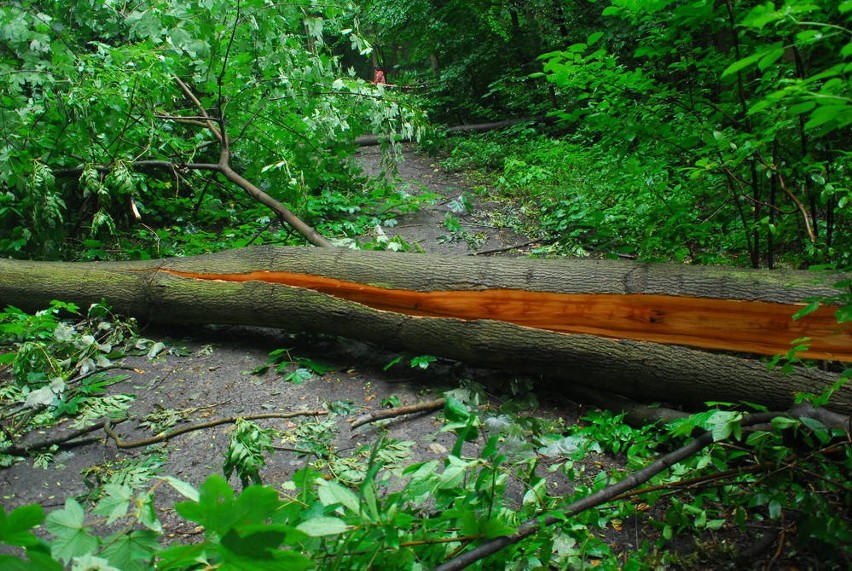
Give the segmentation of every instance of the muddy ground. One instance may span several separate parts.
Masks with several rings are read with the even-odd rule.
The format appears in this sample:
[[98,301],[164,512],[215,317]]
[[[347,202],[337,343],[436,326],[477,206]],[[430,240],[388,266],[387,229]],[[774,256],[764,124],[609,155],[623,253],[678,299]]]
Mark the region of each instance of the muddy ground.
[[[151,437],[151,431],[139,423],[147,414],[165,410],[178,411],[181,420],[177,427],[224,418],[277,412],[326,411],[328,403],[349,402],[348,411],[335,418],[338,450],[357,459],[359,447],[373,443],[380,435],[409,443],[413,457],[406,462],[446,457],[455,437],[441,430],[440,412],[423,413],[351,429],[352,420],[387,404],[406,405],[432,400],[471,381],[483,385],[488,393],[488,406],[496,410],[513,387],[527,386],[536,379],[518,379],[510,373],[475,369],[440,361],[425,369],[411,368],[404,362],[385,371],[385,366],[399,355],[375,346],[343,339],[289,334],[270,329],[213,326],[196,328],[145,328],[143,336],[163,341],[174,350],[151,360],[139,356],[125,359],[127,380],[110,388],[113,393],[131,393],[137,397],[129,411],[131,418],[115,427],[117,435],[127,442]],[[35,468],[31,459],[0,471],[0,494],[5,509],[40,502],[48,511],[62,506],[67,496],[86,497],[92,486],[107,480],[128,458],[140,461],[153,457],[163,461],[158,473],[175,476],[197,487],[211,474],[220,474],[233,425],[228,423],[184,434],[154,448],[145,447],[118,449],[115,442],[98,432],[93,442],[58,453],[49,469]],[[503,227],[508,206],[490,200],[485,192],[472,190],[463,175],[445,172],[431,159],[408,148],[399,166],[397,183],[412,193],[425,189],[443,197],[416,214],[400,217],[398,227],[384,229],[390,237],[397,234],[424,251],[457,254],[517,255],[533,244],[530,239]],[[278,443],[261,475],[263,482],[276,487],[316,457],[294,451],[306,443],[292,439]],[[310,358],[328,365],[332,370],[296,385],[272,368],[259,375],[255,371],[266,363],[270,352],[284,347],[293,358]],[[585,408],[561,398],[558,394],[541,392],[532,395],[538,402],[529,414],[575,424]],[[169,506],[178,497],[163,486],[158,492],[158,506],[169,537],[190,538],[201,533],[192,523],[177,518]],[[631,552],[642,539],[656,532],[627,520],[619,530],[607,529],[601,531],[618,552]],[[292,435],[305,423],[322,423],[322,416],[257,420],[258,424]],[[368,174],[380,172],[378,148],[365,148],[359,158]],[[620,465],[618,458],[588,458],[595,471]],[[456,212],[452,206],[462,192],[470,198],[471,212]],[[72,429],[65,426],[29,436],[29,441],[56,436]],[[462,229],[451,233],[444,223],[448,211],[459,220]],[[571,483],[554,480],[552,489],[569,492]],[[482,442],[469,444],[473,456]]]
[[[439,411],[351,429],[351,422],[359,416],[389,404],[408,405],[432,400],[470,379],[493,389],[490,406],[500,406],[500,393],[517,379],[508,373],[475,369],[440,361],[425,369],[411,368],[405,361],[385,371],[386,365],[400,355],[375,346],[343,339],[289,334],[273,329],[233,327],[164,328],[150,325],[141,332],[147,338],[164,341],[172,350],[151,361],[144,357],[127,357],[122,364],[128,379],[109,388],[111,393],[130,393],[136,397],[129,411],[131,419],[116,426],[115,433],[127,443],[151,437],[152,432],[139,424],[146,415],[163,410],[179,411],[181,420],[177,427],[223,418],[278,412],[323,411],[329,402],[352,402],[351,411],[338,417],[338,449],[355,453],[361,445],[372,443],[379,434],[412,444],[413,461],[445,457],[455,440],[452,434],[440,432]],[[491,223],[490,214],[506,208],[472,192],[461,175],[443,171],[430,158],[408,149],[398,166],[397,183],[409,193],[431,191],[442,197],[417,213],[399,217],[399,225],[385,230],[389,236],[399,235],[416,248],[424,251],[468,255],[487,250],[490,255],[514,255],[531,244],[528,238]],[[97,441],[58,453],[49,469],[35,468],[31,459],[0,471],[0,495],[7,510],[23,504],[40,503],[48,510],[63,506],[66,496],[82,497],[124,465],[126,458],[141,460],[152,451],[146,447],[120,449],[100,432]],[[223,459],[234,424],[224,424],[175,437],[155,450],[165,461],[159,473],[175,476],[198,487],[210,474],[222,474]],[[286,348],[293,358],[311,358],[333,368],[298,385],[287,381],[273,367],[261,375],[253,372],[266,363],[271,350]],[[314,457],[282,449],[271,456],[261,476],[266,485],[284,482]],[[537,413],[575,423],[583,407],[546,402]],[[163,487],[162,518],[172,534],[192,532],[181,527],[191,525],[174,517],[167,505],[174,496]],[[260,425],[287,431],[304,422],[322,422],[324,417],[257,420]],[[378,148],[365,148],[358,156],[366,173],[374,175],[380,172]],[[73,432],[68,425],[28,435],[27,444]],[[450,205],[462,192],[470,197],[471,212],[454,212]],[[443,224],[448,211],[463,225],[454,235]],[[281,448],[299,448],[299,442],[284,443]],[[231,484],[240,486],[236,476]]]

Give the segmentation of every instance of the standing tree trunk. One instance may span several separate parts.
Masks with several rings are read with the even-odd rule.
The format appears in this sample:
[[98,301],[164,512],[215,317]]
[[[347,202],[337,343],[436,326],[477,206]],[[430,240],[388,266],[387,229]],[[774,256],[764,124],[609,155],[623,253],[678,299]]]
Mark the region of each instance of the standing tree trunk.
[[[758,402],[771,407],[787,408],[795,392],[821,393],[836,379],[836,375],[801,367],[788,374],[769,370],[761,361],[691,348],[766,354],[786,353],[795,339],[809,337],[809,350],[801,354],[812,358],[852,361],[852,326],[836,324],[833,307],[823,307],[799,320],[790,319],[805,298],[835,296],[831,283],[840,279],[801,272],[781,273],[707,267],[643,264],[619,261],[490,259],[329,249],[259,247],[194,257],[136,262],[70,263],[0,260],[0,303],[31,310],[43,307],[53,298],[84,305],[104,299],[118,311],[146,320],[188,324],[212,323],[254,325],[351,337],[422,354],[434,354],[475,364],[539,375],[554,383],[578,383],[639,399],[678,402],[696,407],[709,400]],[[843,386],[834,396],[830,407],[845,414],[852,413],[852,389]]]

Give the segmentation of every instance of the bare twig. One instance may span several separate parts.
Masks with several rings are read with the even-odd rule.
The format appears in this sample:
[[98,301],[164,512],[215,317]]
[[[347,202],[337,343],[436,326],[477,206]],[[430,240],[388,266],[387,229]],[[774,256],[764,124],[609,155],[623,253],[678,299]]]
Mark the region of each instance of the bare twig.
[[422,412],[427,412],[440,409],[445,405],[445,399],[442,398],[427,402],[374,411],[364,415],[360,416],[352,421],[351,428],[352,430],[366,424],[380,420],[411,414]]
[[137,448],[165,441],[182,434],[189,432],[213,427],[224,424],[235,423],[239,420],[254,420],[276,418],[291,418],[299,416],[315,416],[328,415],[327,411],[316,410],[312,411],[302,411],[286,413],[267,413],[252,415],[231,417],[183,427],[154,437],[129,442],[121,440],[117,434],[112,430],[113,426],[108,421],[103,427],[108,436],[113,440],[118,448],[123,449]]
[[811,242],[816,244],[816,237],[813,229],[813,225],[810,217],[804,205],[789,189],[783,177],[780,172],[775,172],[782,189],[794,203],[802,216],[806,231]]
[[541,241],[540,239],[534,239],[522,243],[503,247],[490,249],[486,250],[482,250],[475,252],[470,253],[469,255],[474,256],[478,256],[504,252],[522,248],[535,244]]
[[80,437],[105,427],[108,424],[118,424],[128,419],[125,418],[112,421],[104,420],[98,422],[92,425],[75,431],[65,435],[51,438],[19,446],[14,446],[2,451],[5,454],[13,456],[27,456],[34,452],[46,449],[56,445],[64,449],[72,448],[98,440],[101,437],[95,437],[78,440],[74,440]]
[[[236,13],[223,60],[221,70],[217,78],[218,102],[220,113],[220,124],[224,133],[224,114],[225,102],[223,94],[224,77],[227,69],[231,51],[233,46],[237,29],[241,19],[241,1],[237,0],[236,5]],[[227,145],[227,138],[224,143]]]
[[225,144],[225,140],[219,128],[215,125],[198,98],[195,95],[189,87],[178,77],[174,76],[175,81],[184,93],[196,106],[199,110],[201,116],[205,118],[205,122],[208,128],[221,144]]

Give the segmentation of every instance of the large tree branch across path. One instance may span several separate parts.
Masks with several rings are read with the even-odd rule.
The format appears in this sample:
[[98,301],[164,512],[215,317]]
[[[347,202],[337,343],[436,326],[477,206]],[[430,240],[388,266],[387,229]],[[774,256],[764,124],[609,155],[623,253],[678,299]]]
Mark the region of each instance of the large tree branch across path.
[[[844,276],[598,260],[491,259],[335,249],[258,247],[193,257],[149,261],[74,263],[0,260],[0,304],[36,310],[55,298],[84,305],[105,299],[115,310],[145,320],[189,324],[212,323],[254,325],[337,335],[379,343],[393,348],[541,375],[555,383],[578,383],[646,400],[663,400],[698,406],[709,400],[758,402],[774,408],[789,407],[795,392],[821,393],[837,376],[801,366],[788,374],[773,370],[757,359],[730,355],[719,351],[764,355],[785,354],[797,339],[808,338],[802,357],[852,362],[852,326],[835,321],[835,307],[825,306],[797,320],[791,318],[808,298],[837,296],[833,284]],[[828,407],[846,414],[852,413],[852,389],[842,386]]]

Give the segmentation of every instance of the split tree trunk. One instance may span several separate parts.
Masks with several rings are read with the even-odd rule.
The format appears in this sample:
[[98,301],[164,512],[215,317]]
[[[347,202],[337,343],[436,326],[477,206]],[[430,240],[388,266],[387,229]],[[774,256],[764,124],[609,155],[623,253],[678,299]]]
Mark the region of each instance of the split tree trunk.
[[[685,347],[765,354],[785,353],[795,338],[811,337],[809,357],[852,361],[852,327],[837,324],[830,306],[797,321],[790,319],[805,298],[837,294],[830,285],[841,278],[804,273],[780,273],[704,267],[643,264],[622,261],[495,259],[328,249],[259,247],[188,258],[134,262],[59,263],[0,260],[0,303],[30,310],[42,308],[53,298],[85,305],[105,299],[116,311],[147,320],[187,324],[211,323],[253,325],[337,335],[378,343],[392,348],[456,359],[478,365],[540,375],[554,383],[577,383],[647,401],[665,401],[697,406],[708,400],[758,402],[773,408],[787,409],[796,391],[820,393],[838,377],[815,369],[798,368],[787,376],[757,360]],[[829,407],[844,414],[852,414],[852,387],[837,390]]]

